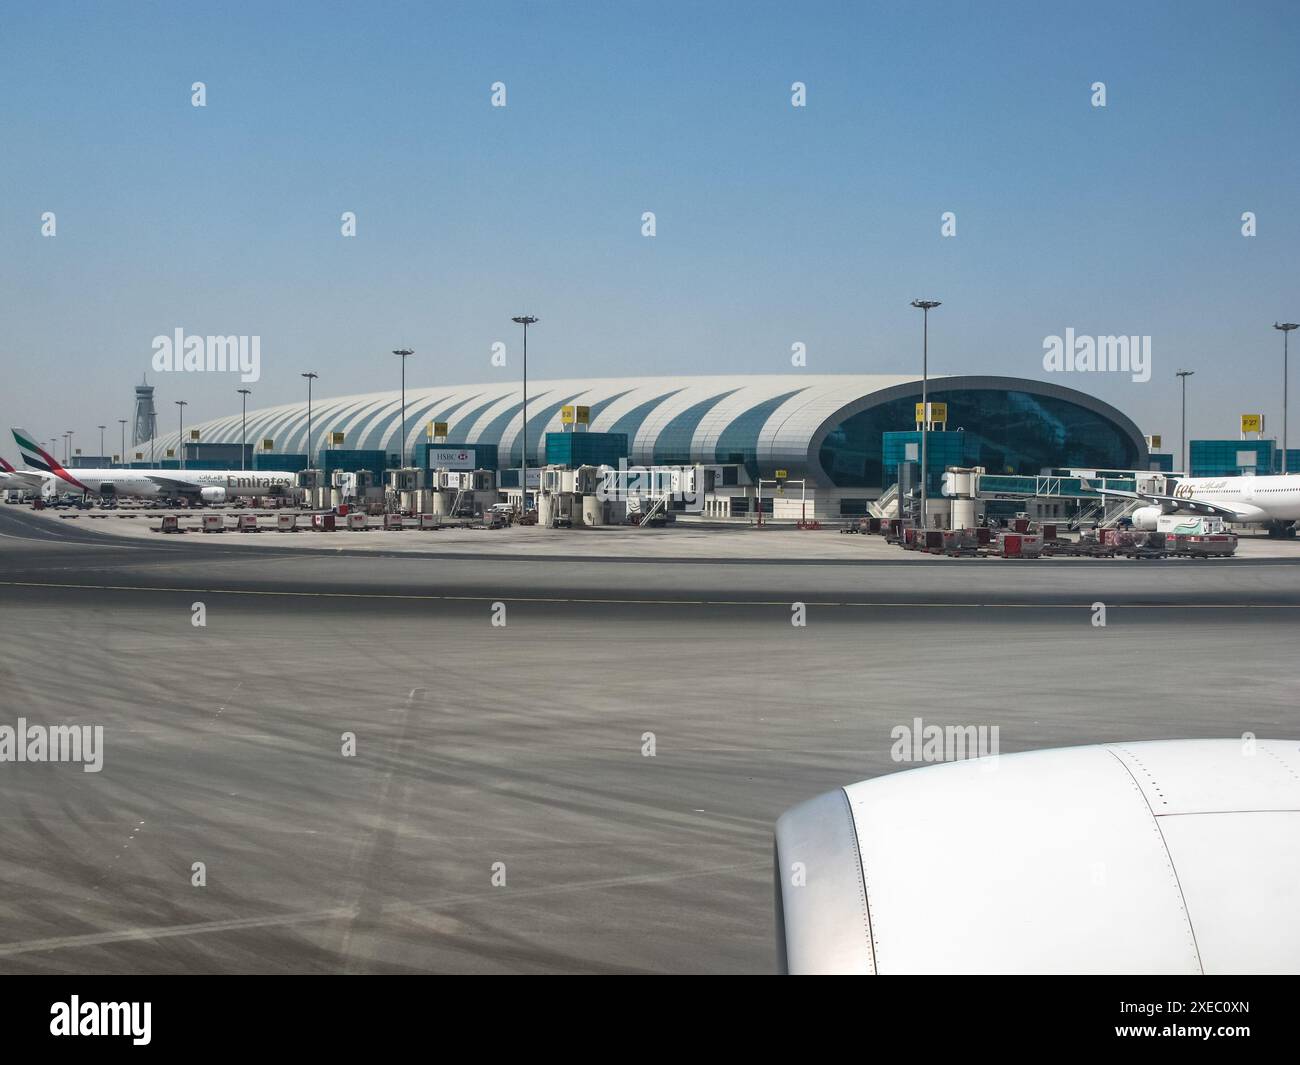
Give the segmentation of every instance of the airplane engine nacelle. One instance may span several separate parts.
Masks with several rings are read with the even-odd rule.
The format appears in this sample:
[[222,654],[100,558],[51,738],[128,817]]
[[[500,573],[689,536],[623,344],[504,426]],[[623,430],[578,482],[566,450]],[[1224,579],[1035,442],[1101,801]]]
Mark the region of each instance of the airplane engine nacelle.
[[117,497],[117,491],[113,482],[101,482],[97,493],[102,497],[111,499]]
[[[1293,973],[1300,970],[1300,922],[1294,917],[1295,881],[1300,865],[1300,742],[1250,738],[1119,743],[962,759],[877,777],[812,799],[782,815],[775,830],[775,894],[778,968],[789,973],[944,974]],[[967,735],[959,750],[983,750],[990,746]]]
[[1133,528],[1144,531],[1155,531],[1157,527],[1157,519],[1162,513],[1162,508],[1158,506],[1146,506],[1134,510],[1131,516]]
[[219,487],[206,487],[200,490],[200,498],[202,502],[207,503],[219,504],[227,501],[227,494],[226,489]]

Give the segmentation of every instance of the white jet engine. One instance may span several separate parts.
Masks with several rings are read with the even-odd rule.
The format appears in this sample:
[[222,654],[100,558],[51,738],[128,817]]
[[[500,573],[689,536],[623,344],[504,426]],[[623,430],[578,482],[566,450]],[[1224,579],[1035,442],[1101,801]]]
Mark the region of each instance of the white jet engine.
[[1249,738],[1114,743],[949,761],[852,784],[787,811],[777,822],[775,856],[778,964],[789,973],[1150,974],[1297,973],[1300,969],[1300,926],[1295,903],[1300,873],[1300,742]]
[[227,492],[225,488],[219,487],[203,487],[200,492],[200,498],[203,503],[220,504],[226,502],[227,498]]
[[1163,512],[1162,507],[1157,505],[1139,507],[1131,513],[1132,525],[1134,529],[1145,531],[1155,531],[1157,527],[1157,520]]

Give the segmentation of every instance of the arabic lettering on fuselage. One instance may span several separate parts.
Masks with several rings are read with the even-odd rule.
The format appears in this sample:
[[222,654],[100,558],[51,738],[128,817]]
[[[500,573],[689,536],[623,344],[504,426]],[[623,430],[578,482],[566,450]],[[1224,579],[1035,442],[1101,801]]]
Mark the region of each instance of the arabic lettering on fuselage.
[[1212,481],[1181,483],[1176,486],[1174,493],[1175,498],[1189,499],[1208,492],[1224,489],[1228,487],[1227,481],[1223,480]]

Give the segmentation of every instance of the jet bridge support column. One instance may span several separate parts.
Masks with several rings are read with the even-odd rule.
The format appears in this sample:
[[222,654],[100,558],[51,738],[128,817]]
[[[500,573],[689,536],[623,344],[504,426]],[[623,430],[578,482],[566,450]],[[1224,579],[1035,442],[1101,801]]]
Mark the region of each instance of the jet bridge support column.
[[951,510],[950,527],[954,529],[966,529],[975,527],[978,519],[978,507],[976,497],[978,489],[978,476],[984,472],[982,468],[954,468],[945,472],[942,484],[942,496],[949,498]]

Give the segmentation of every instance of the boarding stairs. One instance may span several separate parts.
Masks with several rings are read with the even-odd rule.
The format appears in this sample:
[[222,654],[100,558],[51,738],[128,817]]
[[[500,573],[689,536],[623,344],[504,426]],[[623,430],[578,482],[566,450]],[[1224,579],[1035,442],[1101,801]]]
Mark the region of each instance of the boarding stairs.
[[870,516],[887,520],[899,517],[899,486],[895,481],[878,499],[868,502],[868,512]]
[[645,527],[658,515],[662,513],[666,510],[666,497],[661,496],[654,499],[653,503],[640,519],[638,523],[639,527]]
[[1104,513],[1104,515],[1098,523],[1098,528],[1113,528],[1122,520],[1130,516],[1137,509],[1147,504],[1147,500],[1124,498],[1121,505]]

